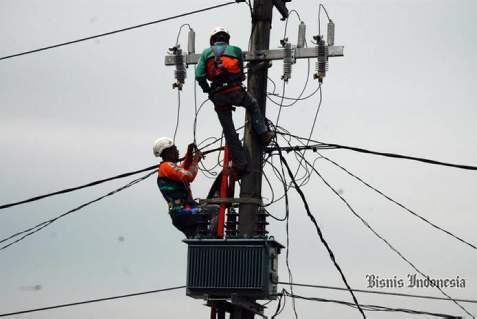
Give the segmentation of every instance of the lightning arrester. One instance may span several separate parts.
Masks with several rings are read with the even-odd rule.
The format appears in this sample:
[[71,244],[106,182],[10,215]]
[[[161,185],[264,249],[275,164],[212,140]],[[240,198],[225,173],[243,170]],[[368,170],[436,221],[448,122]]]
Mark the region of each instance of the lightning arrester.
[[188,54],[194,54],[195,52],[195,32],[191,27],[188,33]]
[[298,29],[298,33],[297,48],[303,48],[305,47],[306,35],[306,26],[304,22],[302,21],[299,25]]

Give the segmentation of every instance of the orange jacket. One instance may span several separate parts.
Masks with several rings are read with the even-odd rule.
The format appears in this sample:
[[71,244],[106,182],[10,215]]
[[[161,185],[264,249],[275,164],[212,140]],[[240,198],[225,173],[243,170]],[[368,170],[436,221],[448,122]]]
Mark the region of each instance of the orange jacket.
[[167,178],[173,180],[177,182],[181,182],[189,184],[194,180],[198,172],[198,163],[193,161],[192,162],[192,157],[188,154],[182,163],[178,164],[171,162],[162,162],[159,167],[159,176],[163,178]]

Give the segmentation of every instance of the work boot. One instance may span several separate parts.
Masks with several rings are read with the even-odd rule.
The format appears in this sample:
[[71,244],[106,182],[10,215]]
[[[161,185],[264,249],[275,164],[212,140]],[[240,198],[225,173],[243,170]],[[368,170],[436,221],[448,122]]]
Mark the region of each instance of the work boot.
[[260,141],[263,146],[265,146],[269,145],[271,141],[272,141],[275,136],[275,133],[271,131],[267,131],[267,132],[260,134],[259,137]]

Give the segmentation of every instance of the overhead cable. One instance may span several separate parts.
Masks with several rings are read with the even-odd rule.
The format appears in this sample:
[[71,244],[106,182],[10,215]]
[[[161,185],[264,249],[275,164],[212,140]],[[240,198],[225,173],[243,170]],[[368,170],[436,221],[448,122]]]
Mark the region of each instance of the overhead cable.
[[[360,304],[359,306],[363,308],[365,311],[394,312],[399,312],[417,315],[428,315],[436,317],[461,319],[463,317],[446,314],[429,312],[417,310],[404,308],[394,308],[383,306],[378,305]],[[328,299],[316,297],[309,297],[288,293],[285,289],[285,294],[293,298],[311,301],[330,303],[334,303],[348,306],[354,308],[358,306],[353,303],[340,300]]]
[[460,164],[451,163],[440,161],[424,158],[410,156],[393,153],[380,152],[361,148],[348,146],[337,144],[327,143],[323,143],[329,146],[333,146],[337,148],[350,150],[358,152],[376,155],[394,158],[406,159],[411,160],[417,161],[429,164],[445,166],[462,169],[469,170],[477,170],[477,166],[464,165]]
[[[331,185],[318,171],[315,167],[304,158],[304,160],[316,174],[333,193],[340,198],[341,201],[346,205],[350,212],[358,218],[364,226],[370,230],[373,234],[381,240],[394,252],[404,261],[412,268],[424,278],[428,278],[430,277],[423,272],[412,262],[406,257],[386,239],[380,234],[360,215],[356,211],[344,197],[334,188]],[[455,303],[456,305],[473,318],[475,319],[474,315],[473,315],[464,307],[452,297],[448,294],[441,288],[437,285],[436,287],[439,291],[451,301]]]
[[80,210],[86,207],[107,197],[111,196],[136,184],[146,179],[155,173],[155,171],[148,173],[144,176],[134,180],[125,185],[91,201],[90,201],[70,210],[56,217],[38,224],[25,230],[16,233],[10,236],[0,240],[0,244],[15,239],[13,238],[19,237],[19,238],[1,247],[0,246],[0,251],[5,249],[13,245],[38,232],[47,227],[58,220],[72,213]]
[[333,252],[324,238],[323,234],[315,218],[312,214],[305,196],[297,182],[295,181],[293,173],[286,160],[280,151],[279,155],[281,159],[287,170],[289,176],[302,200],[306,210],[308,216],[314,225],[317,232],[321,241],[327,250],[332,261],[342,278],[342,279],[349,291],[357,308],[365,319],[366,317],[363,311],[359,304],[357,299],[352,290],[352,289],[348,283],[346,278],[341,268],[337,262]]
[[160,289],[147,291],[127,294],[108,297],[103,298],[91,299],[83,301],[75,302],[70,303],[44,307],[25,310],[7,313],[0,314],[0,317],[4,317],[17,315],[35,312],[50,310],[75,306],[93,303],[95,303],[113,300],[134,297],[144,295],[164,292],[181,289],[185,288],[185,286],[178,286],[174,287]]
[[[317,144],[305,146],[298,146],[280,147],[281,150],[287,152],[302,150],[316,150],[319,146],[320,148],[341,149],[345,149],[363,153],[387,157],[403,159],[411,160],[425,163],[429,164],[438,165],[462,169],[467,170],[477,170],[477,166],[458,164],[445,162],[426,158],[417,157],[394,153],[380,152],[367,149],[349,146],[338,144],[322,142],[299,136],[288,133],[281,132],[277,132],[277,134],[286,135],[303,140],[308,140]],[[273,151],[273,148],[268,147],[266,150],[269,151]]]
[[[373,290],[353,289],[353,292],[384,295],[401,297],[416,298],[433,300],[446,301],[450,300],[447,298],[434,296],[418,295],[402,293],[397,293]],[[301,287],[314,288],[335,290],[344,291],[348,291],[347,288],[338,287],[323,285],[318,285],[314,284],[283,282],[280,281],[276,284],[287,285],[291,285]],[[465,299],[453,299],[460,302],[469,303],[473,303],[477,304],[477,300]]]
[[[118,179],[120,179],[134,175],[144,172],[158,169],[158,164],[156,164],[142,169],[120,174],[115,176],[106,178],[88,183],[80,186],[69,188],[54,192],[37,196],[27,199],[11,203],[0,205],[0,210],[19,205],[40,200],[46,198],[75,191],[86,188],[98,185],[100,184]],[[219,147],[207,151],[203,151],[202,154],[204,155],[221,150],[224,147]],[[202,149],[210,146],[210,144],[203,147]]]
[[111,31],[74,40],[52,45],[47,46],[36,49],[13,54],[6,56],[0,57],[0,60],[3,60],[25,55],[47,50],[55,48],[69,45],[98,38],[136,29],[155,24],[191,15],[234,4],[237,3],[234,1],[230,2],[195,10],[176,15],[169,17],[156,20],[124,28]]
[[472,248],[477,250],[477,246],[467,241],[447,230],[437,225],[426,218],[420,215],[409,208],[403,204],[395,200],[381,191],[375,187],[371,185],[336,162],[325,156],[320,153],[320,157],[336,166],[366,186],[385,198],[408,212],[413,215],[425,222],[431,226],[441,231],[459,241],[471,247]]

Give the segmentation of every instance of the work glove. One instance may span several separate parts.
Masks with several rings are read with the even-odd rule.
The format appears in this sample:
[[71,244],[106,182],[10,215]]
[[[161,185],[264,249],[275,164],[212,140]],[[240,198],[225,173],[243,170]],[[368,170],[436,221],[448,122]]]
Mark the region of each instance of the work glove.
[[187,154],[191,156],[192,156],[194,150],[196,149],[196,145],[194,143],[190,143],[187,148]]
[[209,93],[211,90],[211,89],[206,79],[204,77],[203,79],[199,79],[198,82],[199,86],[201,87],[203,92],[205,93]]

